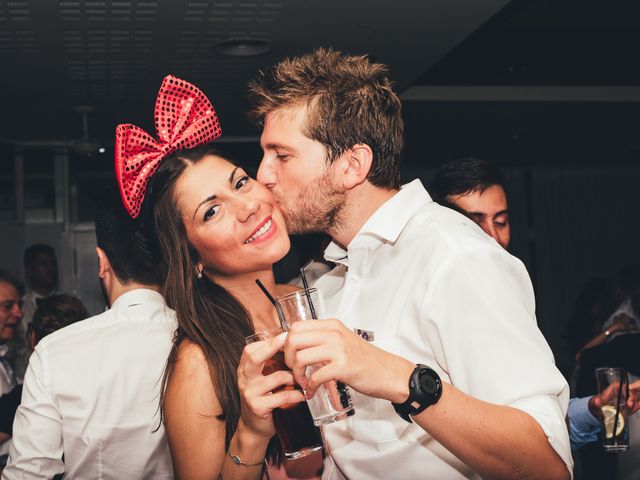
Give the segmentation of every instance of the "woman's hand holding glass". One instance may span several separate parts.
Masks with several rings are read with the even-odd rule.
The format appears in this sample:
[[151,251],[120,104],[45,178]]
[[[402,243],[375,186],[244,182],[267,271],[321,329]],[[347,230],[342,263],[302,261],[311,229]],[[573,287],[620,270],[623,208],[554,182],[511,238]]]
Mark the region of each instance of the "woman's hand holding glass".
[[[249,344],[244,349],[238,366],[238,385],[241,401],[241,420],[245,426],[257,435],[268,440],[276,433],[272,417],[272,411],[276,408],[305,401],[304,394],[299,390],[292,387],[296,384],[290,371],[280,370],[264,375],[263,370],[266,362],[272,358],[277,352],[283,348],[285,341],[285,334],[270,339]],[[289,385],[293,388],[285,388]]]

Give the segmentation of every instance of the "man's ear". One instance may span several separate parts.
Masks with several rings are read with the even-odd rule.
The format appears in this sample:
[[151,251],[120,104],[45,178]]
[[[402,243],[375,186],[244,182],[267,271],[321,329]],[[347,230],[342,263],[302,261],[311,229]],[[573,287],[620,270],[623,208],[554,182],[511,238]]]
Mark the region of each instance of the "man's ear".
[[366,181],[371,168],[373,157],[373,153],[369,145],[365,144],[357,144],[344,152],[335,162],[340,174],[342,181],[342,185],[347,189],[353,188],[365,182]]
[[96,253],[98,257],[99,261],[99,269],[98,274],[99,278],[104,279],[111,270],[110,262],[105,252],[100,247],[96,247]]

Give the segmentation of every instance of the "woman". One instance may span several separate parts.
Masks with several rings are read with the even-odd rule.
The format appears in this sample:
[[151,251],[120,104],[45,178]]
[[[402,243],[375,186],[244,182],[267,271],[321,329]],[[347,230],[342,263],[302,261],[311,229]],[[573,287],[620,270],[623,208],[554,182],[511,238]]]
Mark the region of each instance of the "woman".
[[167,304],[176,311],[179,325],[165,375],[163,413],[176,476],[180,478],[260,478],[265,460],[273,479],[281,462],[271,415],[273,408],[304,400],[302,393],[294,389],[271,393],[278,386],[294,384],[290,372],[278,372],[262,377],[262,363],[283,346],[283,339],[260,342],[243,353],[246,336],[278,325],[275,309],[254,283],[257,278],[276,295],[290,292],[291,288],[275,284],[271,265],[286,254],[290,246],[283,216],[269,191],[207,145],[195,146],[216,138],[220,132],[213,108],[198,89],[178,79],[167,77],[162,85],[156,105],[156,124],[161,140],[157,142],[131,125],[119,126],[116,139],[116,167],[125,206],[134,217],[140,211],[142,200],[140,196],[148,177],[141,178],[135,172],[152,172],[142,208],[166,266],[164,293]]

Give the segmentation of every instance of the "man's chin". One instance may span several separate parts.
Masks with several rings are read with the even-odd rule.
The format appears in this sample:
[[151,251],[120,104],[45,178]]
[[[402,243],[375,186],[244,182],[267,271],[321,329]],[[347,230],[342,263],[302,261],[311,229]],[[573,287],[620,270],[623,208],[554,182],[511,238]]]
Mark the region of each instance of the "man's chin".
[[13,329],[7,329],[5,328],[0,335],[0,342],[8,342],[14,339],[15,337],[15,330]]

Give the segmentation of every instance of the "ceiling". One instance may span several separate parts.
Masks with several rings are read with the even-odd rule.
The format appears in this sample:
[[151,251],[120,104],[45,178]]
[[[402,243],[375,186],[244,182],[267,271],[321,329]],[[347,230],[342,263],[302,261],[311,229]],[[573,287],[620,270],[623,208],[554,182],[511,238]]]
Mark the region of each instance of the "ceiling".
[[[133,122],[153,132],[152,115],[156,92],[164,75],[172,73],[196,84],[210,97],[220,117],[226,140],[254,140],[258,132],[246,119],[246,85],[256,71],[284,57],[325,45],[353,53],[368,53],[378,61],[388,64],[404,103],[409,162],[420,162],[423,156],[437,159],[436,163],[461,155],[489,156],[499,163],[558,161],[579,146],[595,160],[612,145],[619,149],[616,159],[636,160],[640,153],[637,122],[640,112],[640,63],[637,56],[640,33],[640,2],[629,0],[426,0],[297,0],[0,0],[0,105],[0,143],[63,144],[82,136],[82,119],[73,107],[87,104],[95,110],[89,114],[89,134],[110,147],[116,123]],[[226,57],[212,51],[219,41],[240,37],[263,39],[272,43],[271,52],[256,57]],[[539,150],[545,144],[558,154]]]
[[[96,111],[89,116],[91,136],[110,138],[117,123],[132,122],[150,128],[155,95],[163,77],[170,72],[196,84],[210,97],[221,119],[225,136],[255,135],[255,129],[245,120],[247,83],[259,68],[273,63],[284,57],[321,46],[329,46],[354,53],[368,53],[389,65],[400,89],[407,87],[429,67],[505,5],[507,0],[442,0],[438,1],[342,0],[305,1],[287,0],[0,0],[0,62],[3,66],[0,87],[3,114],[0,119],[0,138],[23,140],[69,139],[81,134],[81,119],[71,108],[76,105],[92,105]],[[223,39],[246,37],[268,40],[274,45],[270,53],[261,56],[233,58],[213,53],[213,47]]]

